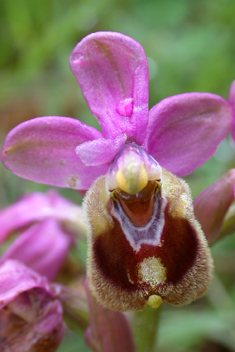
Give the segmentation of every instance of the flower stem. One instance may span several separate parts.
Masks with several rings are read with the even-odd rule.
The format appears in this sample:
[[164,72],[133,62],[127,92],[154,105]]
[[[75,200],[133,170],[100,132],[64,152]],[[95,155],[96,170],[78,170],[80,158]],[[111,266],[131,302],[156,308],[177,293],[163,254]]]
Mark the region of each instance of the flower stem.
[[159,321],[160,309],[154,309],[149,306],[145,306],[147,307],[142,311],[135,313],[132,324],[136,347],[138,352],[151,352],[155,351],[156,339],[157,332]]

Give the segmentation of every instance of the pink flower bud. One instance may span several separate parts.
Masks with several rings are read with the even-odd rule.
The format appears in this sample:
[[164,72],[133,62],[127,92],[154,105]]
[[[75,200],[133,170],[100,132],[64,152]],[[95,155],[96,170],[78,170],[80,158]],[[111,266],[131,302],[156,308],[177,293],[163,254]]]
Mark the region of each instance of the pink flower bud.
[[3,352],[13,351],[22,352],[38,352],[42,350],[50,352],[56,351],[62,339],[64,332],[64,327],[62,319],[63,310],[60,301],[56,299],[54,293],[47,280],[17,261],[9,260],[0,266],[0,321],[1,325],[0,334],[0,350]]

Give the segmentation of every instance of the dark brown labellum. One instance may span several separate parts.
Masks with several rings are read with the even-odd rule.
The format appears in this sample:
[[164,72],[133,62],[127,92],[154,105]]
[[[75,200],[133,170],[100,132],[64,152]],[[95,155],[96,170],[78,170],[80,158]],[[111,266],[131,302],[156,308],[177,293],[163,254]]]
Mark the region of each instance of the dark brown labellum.
[[91,290],[98,300],[107,307],[115,310],[143,309],[146,303],[156,307],[163,301],[177,305],[187,304],[201,296],[207,289],[211,280],[213,265],[207,243],[199,224],[194,216],[192,202],[189,189],[185,182],[163,169],[161,184],[157,181],[149,181],[146,187],[137,194],[131,195],[117,189],[113,191],[111,197],[106,187],[104,176],[96,181],[86,196],[85,207],[88,229],[89,260],[88,273]]

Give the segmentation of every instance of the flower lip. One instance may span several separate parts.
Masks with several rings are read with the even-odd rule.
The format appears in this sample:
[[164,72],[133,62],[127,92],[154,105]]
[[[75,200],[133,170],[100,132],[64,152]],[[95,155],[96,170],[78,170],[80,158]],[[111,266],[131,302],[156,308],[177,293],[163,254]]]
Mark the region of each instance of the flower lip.
[[145,152],[143,148],[139,146],[132,142],[124,145],[120,150],[113,162],[108,172],[106,177],[106,181],[107,189],[110,191],[117,189],[128,194],[134,195],[142,191],[147,185],[149,181],[161,180],[161,168],[157,162],[149,155]]

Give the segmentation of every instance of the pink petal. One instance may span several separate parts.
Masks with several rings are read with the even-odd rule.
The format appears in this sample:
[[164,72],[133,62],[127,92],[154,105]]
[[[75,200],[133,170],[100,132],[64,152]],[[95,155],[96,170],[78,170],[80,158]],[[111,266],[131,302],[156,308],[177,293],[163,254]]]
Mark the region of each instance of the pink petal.
[[114,311],[108,309],[103,307],[100,303],[96,302],[95,298],[91,294],[90,289],[89,291],[87,280],[85,282],[85,287],[87,295],[90,317],[90,324],[86,332],[85,338],[88,345],[90,347],[96,352],[102,351],[103,352],[134,352],[136,351],[130,327],[128,322],[124,314],[120,312]]
[[234,108],[235,100],[235,80],[234,80],[231,85],[229,95],[229,102]]
[[86,167],[76,154],[75,148],[80,144],[103,136],[100,132],[74,119],[63,117],[50,116],[30,120],[23,123],[12,130],[7,137],[2,152],[2,161],[6,167],[19,176],[38,182],[61,187],[69,187],[77,189],[88,189],[92,182],[99,176],[106,173],[108,169],[108,165],[103,165],[95,167]]
[[83,217],[83,211],[81,206],[75,204],[67,199],[63,197],[53,189],[51,189],[47,192],[47,196],[50,203],[50,209],[48,209],[47,217],[55,219],[63,225],[65,230],[68,229],[69,233],[72,232],[75,236],[79,236],[86,237],[86,231],[84,222]]
[[35,271],[51,280],[55,279],[58,272],[67,255],[73,239],[67,234],[63,230],[56,220],[51,219],[47,219],[42,222],[34,225],[18,237],[3,255],[0,262],[1,263],[9,259],[15,259],[20,261]]
[[234,80],[231,85],[230,89],[229,98],[229,103],[231,104],[233,111],[233,116],[232,131],[232,135],[234,140],[235,138],[235,80]]
[[0,265],[0,309],[6,305],[9,302],[13,300],[21,293],[30,290],[34,288],[41,288],[47,293],[52,296],[54,292],[50,288],[49,284],[46,278],[41,276],[20,262],[13,260],[9,260]]
[[20,198],[18,201],[2,210],[1,209],[0,216],[0,221],[1,225],[0,230],[0,243],[8,237],[12,232],[17,230],[25,226],[28,226],[31,222],[37,221],[51,214],[51,208],[48,196],[42,193],[33,193]]
[[82,217],[82,208],[62,197],[54,190],[50,190],[47,194],[39,193],[33,193],[26,195],[11,205],[5,208],[0,211],[0,221],[1,225],[0,230],[0,244],[14,231],[22,230],[22,228],[30,226],[33,222],[42,220],[46,218],[53,218],[65,224],[69,224],[70,228],[74,228],[77,234],[82,234],[85,232]]
[[49,334],[53,332],[53,331],[57,325],[62,327],[60,328],[62,328],[60,332],[62,333],[64,331],[63,327],[63,323],[62,319],[63,311],[62,307],[59,301],[55,300],[56,301],[51,302],[46,306],[44,310],[42,319],[39,320],[34,326],[34,330],[39,331],[45,334]]
[[160,165],[178,176],[185,176],[201,165],[214,154],[218,145],[227,135],[231,129],[232,115],[231,106],[223,99],[217,95],[206,93],[188,93],[167,98],[162,101],[151,109],[149,117],[149,122],[147,131],[148,135],[146,143],[146,147],[149,153],[158,161]]
[[9,260],[0,266],[0,308],[2,308],[7,305],[7,309],[0,309],[0,338],[1,351],[15,351],[24,352],[41,351],[42,347],[46,351],[55,351],[61,341],[64,331],[64,325],[62,319],[63,309],[61,303],[55,299],[54,293],[51,289],[46,279],[41,277],[18,261]]
[[76,152],[80,158],[86,166],[94,166],[99,165],[103,163],[109,163],[113,160],[120,149],[126,142],[126,134],[122,134],[117,136],[114,140],[104,139],[99,139],[83,143],[76,148]]
[[74,49],[70,57],[70,66],[80,85],[89,107],[94,115],[100,123],[105,137],[111,139],[122,133],[126,133],[128,138],[142,145],[145,136],[147,123],[148,105],[148,66],[146,57],[143,48],[134,40],[120,33],[108,32],[99,32],[88,35]]
[[213,242],[219,238],[222,225],[226,214],[230,206],[234,200],[235,171],[235,169],[233,169],[223,176],[216,182],[206,189],[195,199],[194,204],[194,212],[196,217],[200,223],[209,243]]

